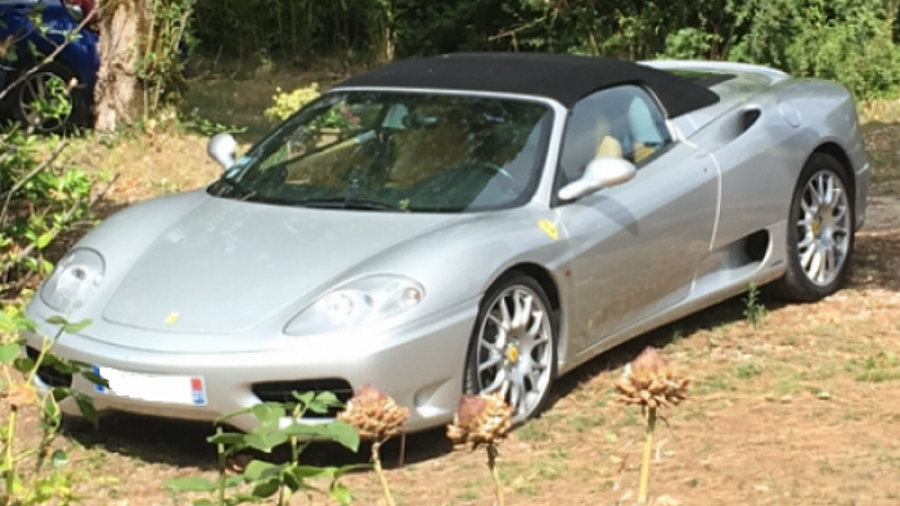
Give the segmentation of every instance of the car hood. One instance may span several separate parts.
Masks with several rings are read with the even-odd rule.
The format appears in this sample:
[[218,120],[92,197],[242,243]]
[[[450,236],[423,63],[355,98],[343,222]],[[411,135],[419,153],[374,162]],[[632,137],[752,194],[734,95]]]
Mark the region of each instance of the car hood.
[[433,230],[466,219],[461,215],[417,214],[371,211],[332,210],[277,206],[208,197],[190,212],[176,220],[153,241],[131,266],[109,298],[102,315],[107,322],[141,329],[188,333],[225,334],[246,331],[309,295],[314,295],[331,286],[341,274],[378,253]]

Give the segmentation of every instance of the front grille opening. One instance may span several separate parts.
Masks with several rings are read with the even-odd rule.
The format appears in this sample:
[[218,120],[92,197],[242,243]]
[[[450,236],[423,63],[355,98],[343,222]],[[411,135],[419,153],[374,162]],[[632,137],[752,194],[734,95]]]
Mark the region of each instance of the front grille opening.
[[[38,368],[37,377],[45,384],[50,387],[71,387],[73,380],[72,374],[65,374],[58,371],[51,365],[43,365]],[[30,346],[26,348],[26,354],[31,360],[36,361],[40,357],[40,351]]]
[[[280,403],[295,402],[292,392],[300,394],[311,392],[319,393],[328,391],[334,394],[344,405],[353,397],[353,391],[349,382],[341,379],[318,379],[316,380],[284,381],[257,383],[252,386],[252,392],[263,402],[276,402]],[[342,407],[336,407],[323,414],[307,411],[304,418],[335,418]]]

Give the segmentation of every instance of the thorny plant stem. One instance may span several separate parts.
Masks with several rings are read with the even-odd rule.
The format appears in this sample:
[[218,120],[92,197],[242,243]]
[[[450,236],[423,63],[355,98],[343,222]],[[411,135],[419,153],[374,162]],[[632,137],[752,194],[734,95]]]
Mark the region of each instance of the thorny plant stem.
[[7,435],[8,439],[5,458],[7,470],[6,473],[6,494],[7,504],[14,504],[15,500],[14,488],[15,478],[15,462],[13,452],[13,444],[18,412],[17,408],[13,407],[10,413],[8,421]]
[[380,456],[380,447],[382,443],[380,440],[373,442],[371,451],[372,453],[372,462],[381,484],[385,498],[387,502],[388,506],[395,506],[395,503],[390,492],[387,480],[381,465]]
[[655,430],[657,418],[657,407],[651,407],[648,411],[647,427],[640,480],[639,493],[639,502],[645,503],[648,497],[649,477],[650,466],[653,446],[653,438]]
[[[228,454],[223,443],[219,442],[217,445],[218,465],[219,471],[218,482],[217,486],[218,506],[224,506],[225,502],[226,476],[226,470]],[[217,435],[221,435],[223,431],[221,426],[217,426],[216,431]]]
[[496,459],[498,455],[498,451],[496,445],[490,443],[486,448],[488,459],[488,466],[491,472],[495,487],[496,506],[504,506],[503,488],[496,465]]
[[[8,504],[15,504],[15,499],[14,488],[16,476],[15,469],[16,459],[14,453],[14,445],[18,413],[17,407],[13,406],[8,419],[7,435],[5,460],[6,474],[6,499]],[[31,385],[38,370],[46,355],[55,342],[61,337],[66,327],[62,326],[53,341],[48,344],[45,340],[38,357],[27,376],[25,384]]]

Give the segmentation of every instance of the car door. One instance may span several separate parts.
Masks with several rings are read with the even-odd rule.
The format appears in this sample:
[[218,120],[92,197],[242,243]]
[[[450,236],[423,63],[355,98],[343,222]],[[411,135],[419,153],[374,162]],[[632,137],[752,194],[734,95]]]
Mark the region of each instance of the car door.
[[643,87],[628,85],[600,91],[583,99],[573,110],[567,127],[559,164],[559,187],[580,177],[585,165],[596,156],[622,156],[637,166],[636,176],[630,181],[560,205],[558,209],[560,220],[566,230],[572,257],[570,265],[574,305],[570,310],[570,339],[576,354],[614,333],[673,306],[689,295],[695,275],[710,247],[716,221],[719,193],[717,168],[710,158],[689,144],[673,141],[658,103]]

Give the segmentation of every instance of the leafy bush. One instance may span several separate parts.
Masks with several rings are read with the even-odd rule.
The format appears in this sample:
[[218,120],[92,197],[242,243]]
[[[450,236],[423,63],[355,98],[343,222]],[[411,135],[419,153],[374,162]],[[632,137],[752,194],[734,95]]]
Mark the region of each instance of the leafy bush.
[[[279,506],[289,503],[294,493],[321,492],[311,484],[315,480],[325,480],[328,484],[325,494],[341,504],[350,504],[351,492],[340,481],[345,474],[361,466],[323,467],[301,465],[300,456],[313,439],[336,442],[353,451],[359,451],[360,436],[353,427],[340,421],[318,424],[304,424],[299,421],[308,412],[323,413],[341,404],[331,392],[295,394],[293,402],[282,403],[266,402],[226,416],[216,421],[217,425],[239,415],[252,414],[260,425],[247,434],[224,432],[219,426],[216,434],[209,438],[210,443],[217,445],[219,478],[214,482],[198,476],[167,480],[165,486],[173,491],[210,493],[213,499],[198,499],[193,506],[231,506],[277,497]],[[229,460],[239,452],[253,450],[267,454],[286,443],[290,447],[291,457],[289,463],[277,464],[253,459],[243,469],[228,475]],[[279,425],[286,416],[294,422],[283,428]]]
[[343,3],[282,0],[227,1],[198,0],[198,32],[208,54],[258,55],[295,62],[336,53],[378,55],[390,54],[395,46],[398,57],[471,50],[540,51],[606,55],[630,59],[663,57],[732,60],[770,65],[800,76],[813,76],[840,80],[862,99],[887,93],[900,83],[900,59],[894,33],[898,31],[897,4],[895,0],[700,0],[696,2],[647,2],[639,0],[584,0],[579,2],[531,0],[498,1],[454,0],[349,0]]
[[270,118],[281,120],[285,120],[301,108],[314,100],[320,96],[319,87],[318,83],[314,83],[305,87],[298,88],[290,92],[284,92],[280,87],[276,89],[276,94],[273,98],[273,105],[265,111],[265,115]]
[[[20,333],[36,331],[36,323],[23,317],[14,306],[8,306],[0,315],[0,367],[3,371],[0,381],[0,388],[4,402],[9,408],[0,428],[0,441],[4,445],[0,459],[4,504],[39,505],[54,501],[58,504],[77,502],[75,486],[79,476],[70,464],[67,451],[54,446],[62,418],[60,403],[69,398],[73,398],[84,416],[96,425],[98,416],[89,397],[69,387],[52,387],[40,392],[35,386],[34,381],[40,369],[51,368],[61,374],[79,374],[94,383],[108,386],[104,380],[92,372],[90,366],[56,357],[52,352],[53,347],[65,334],[80,332],[90,321],[71,323],[60,317],[52,317],[47,323],[58,326],[59,332],[52,338],[44,337],[44,343],[35,359],[19,354],[25,342]],[[25,443],[21,437],[20,415],[27,410],[37,410],[41,435],[36,443]]]

